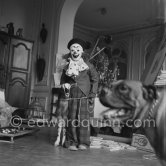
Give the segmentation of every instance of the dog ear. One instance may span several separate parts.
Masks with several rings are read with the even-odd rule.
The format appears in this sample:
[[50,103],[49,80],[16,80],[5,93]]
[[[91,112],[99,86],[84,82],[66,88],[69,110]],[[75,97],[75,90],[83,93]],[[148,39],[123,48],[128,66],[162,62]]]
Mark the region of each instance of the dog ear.
[[155,86],[151,85],[143,85],[143,97],[147,100],[153,100],[158,98],[157,90]]

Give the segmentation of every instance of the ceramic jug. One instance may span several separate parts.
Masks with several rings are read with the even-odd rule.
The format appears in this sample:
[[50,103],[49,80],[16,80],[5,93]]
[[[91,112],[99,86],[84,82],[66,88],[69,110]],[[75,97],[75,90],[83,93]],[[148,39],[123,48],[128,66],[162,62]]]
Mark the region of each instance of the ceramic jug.
[[7,24],[8,32],[9,35],[14,35],[14,26],[12,22],[11,22]]

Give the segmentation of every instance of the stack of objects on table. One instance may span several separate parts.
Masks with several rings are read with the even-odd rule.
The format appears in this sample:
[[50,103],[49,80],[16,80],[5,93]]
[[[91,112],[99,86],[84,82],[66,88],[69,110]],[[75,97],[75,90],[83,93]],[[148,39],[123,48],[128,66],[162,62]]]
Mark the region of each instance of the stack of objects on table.
[[[0,128],[0,142],[7,142],[14,143],[14,137],[24,136],[25,135],[33,133],[37,131],[38,131],[40,130],[36,128],[20,127],[9,127],[11,126],[7,127]],[[10,138],[10,140],[7,139],[6,141],[6,138]]]
[[110,140],[104,140],[103,138],[99,137],[91,137],[90,139],[91,141],[90,148],[96,148],[100,149],[98,148],[107,149],[110,151],[125,150],[136,150],[136,148],[131,146],[130,145],[125,143],[117,142]]
[[155,83],[154,81],[154,85],[159,86],[166,85],[166,70],[161,70],[159,75],[157,77]]
[[[26,135],[32,133],[36,131],[38,131],[38,129],[30,127],[21,127],[23,119],[18,115],[17,114],[17,113],[22,110],[15,107],[10,106],[5,100],[5,96],[4,91],[3,89],[0,89],[0,142],[9,142],[13,143],[14,142],[13,138],[16,137]],[[10,140],[6,140],[6,136],[8,138],[10,138]]]

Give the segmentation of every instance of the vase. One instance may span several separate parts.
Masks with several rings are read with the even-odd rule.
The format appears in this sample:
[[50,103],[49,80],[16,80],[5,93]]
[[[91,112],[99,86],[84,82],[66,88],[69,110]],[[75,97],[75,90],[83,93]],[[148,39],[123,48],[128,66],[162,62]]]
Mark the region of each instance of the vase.
[[14,26],[12,22],[7,24],[8,32],[9,35],[14,35]]

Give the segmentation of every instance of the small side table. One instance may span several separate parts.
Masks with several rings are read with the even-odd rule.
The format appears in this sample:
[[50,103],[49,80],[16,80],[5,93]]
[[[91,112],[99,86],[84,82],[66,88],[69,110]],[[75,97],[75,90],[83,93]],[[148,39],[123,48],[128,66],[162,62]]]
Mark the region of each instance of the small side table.
[[[1,128],[0,137],[0,142],[3,142],[14,143],[14,137],[17,137],[22,136],[33,133],[39,131],[39,129],[35,128],[25,128],[21,130],[19,130],[15,133],[11,131],[12,132],[6,133],[8,132],[4,133],[6,132],[2,132],[2,130],[10,130],[15,129],[17,128],[9,127],[3,127],[5,128]],[[9,141],[4,139],[5,138],[7,137],[11,139]]]

